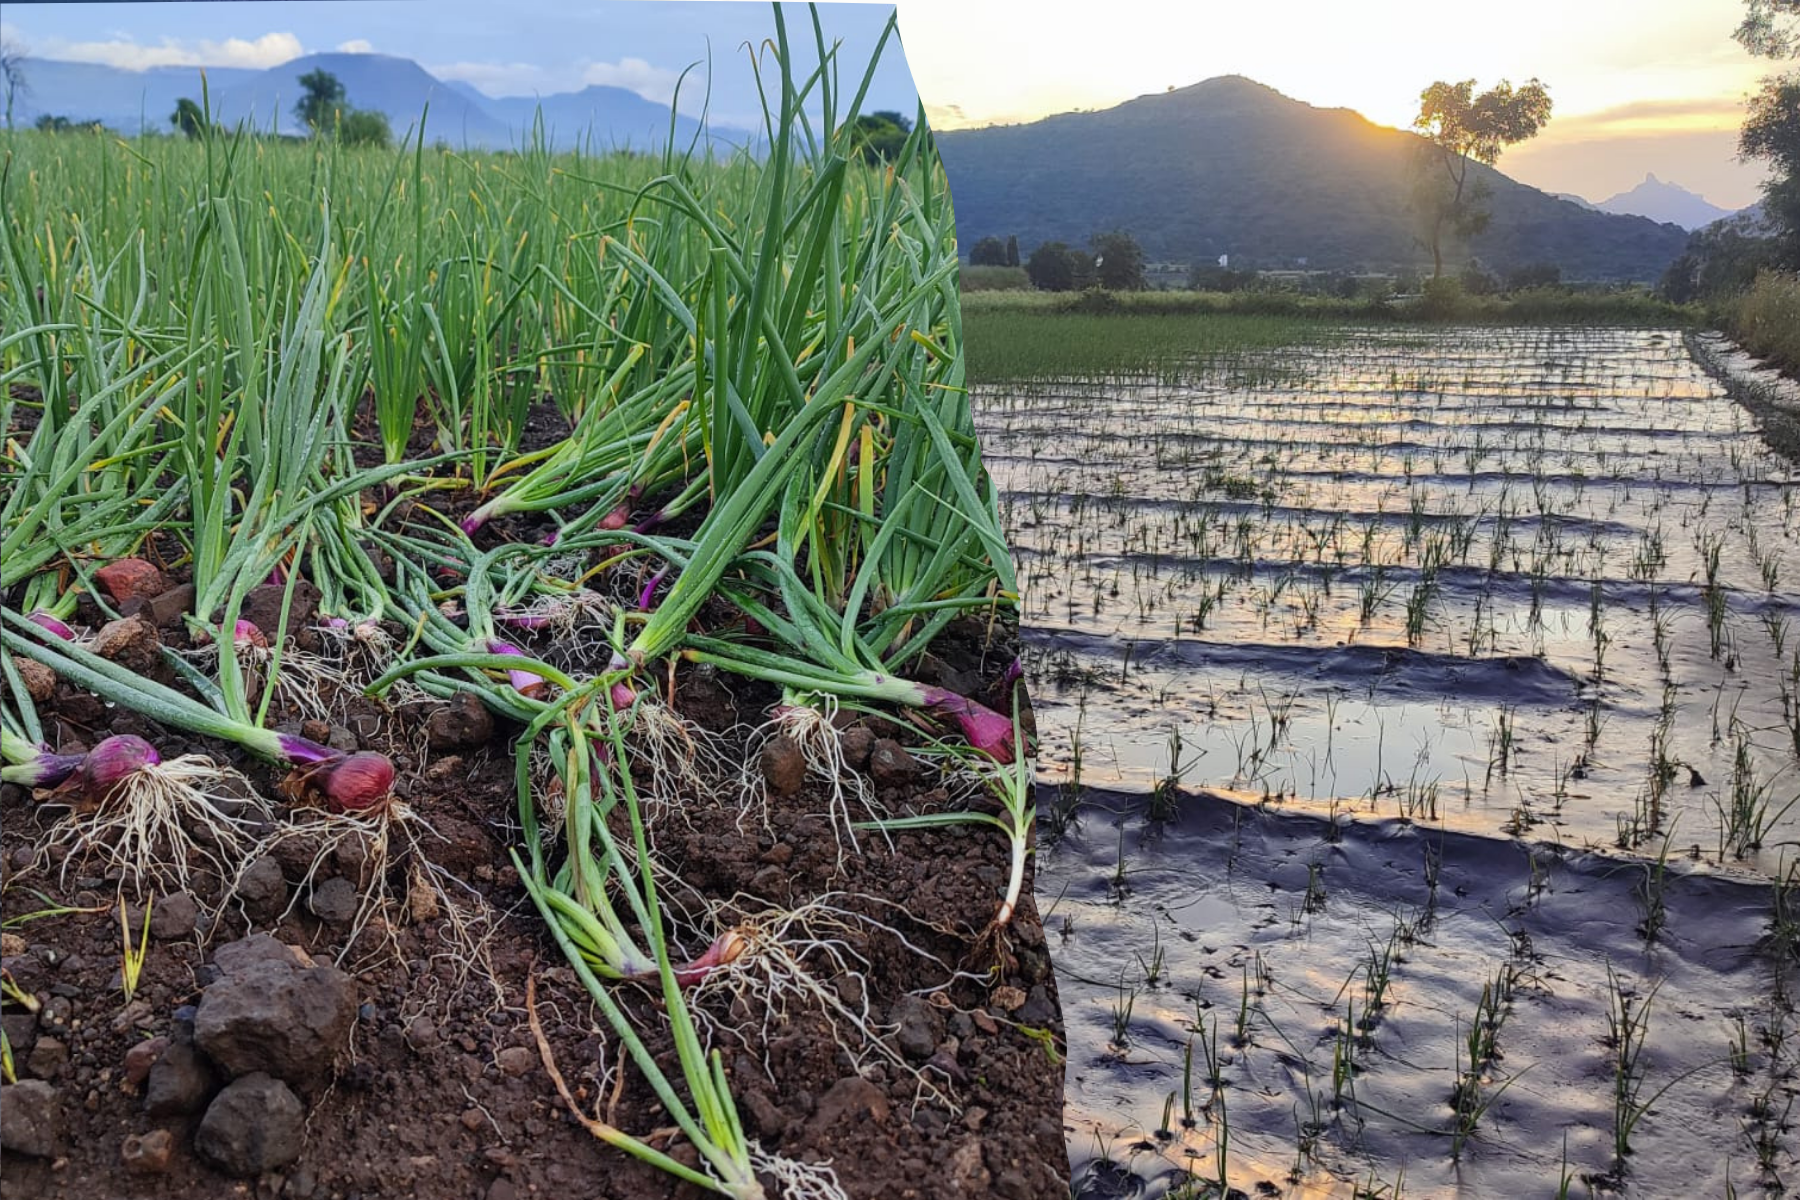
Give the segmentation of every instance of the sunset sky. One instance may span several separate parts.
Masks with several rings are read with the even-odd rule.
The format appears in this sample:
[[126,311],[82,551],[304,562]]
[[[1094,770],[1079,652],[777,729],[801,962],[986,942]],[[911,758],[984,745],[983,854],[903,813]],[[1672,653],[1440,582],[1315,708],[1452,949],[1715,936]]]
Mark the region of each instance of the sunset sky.
[[1319,107],[1351,107],[1377,123],[1409,127],[1421,89],[1435,79],[1524,82],[1535,75],[1548,85],[1555,105],[1553,119],[1536,141],[1510,150],[1498,164],[1507,174],[1545,190],[1574,192],[1595,201],[1630,188],[1651,171],[1733,209],[1755,201],[1762,170],[1733,160],[1745,97],[1772,65],[1747,54],[1730,36],[1743,15],[1743,0],[1514,0],[1502,6],[1444,4],[1443,0],[1294,0],[1262,4],[1120,0],[1080,4],[1051,0],[1029,5],[985,0],[900,0],[900,24],[916,83],[938,128],[1032,119],[1053,111],[1111,106],[1133,97],[1223,74],[1242,74]]
[[[1544,80],[1555,102],[1555,116],[1539,139],[1507,152],[1500,169],[1524,182],[1597,200],[1630,188],[1651,171],[1731,209],[1754,201],[1762,170],[1734,159],[1744,99],[1771,65],[1747,55],[1729,36],[1742,15],[1743,0],[1514,0],[1501,10],[1447,5],[1441,0],[1289,0],[1285,3],[1106,1],[900,0],[900,25],[913,81],[937,128],[1020,121],[1077,108],[1098,108],[1223,74],[1243,74],[1318,107],[1351,107],[1378,123],[1407,127],[1422,88],[1435,79]],[[615,83],[665,103],[679,71],[710,48],[716,63],[714,119],[741,124],[756,110],[741,43],[766,31],[770,20],[764,4],[657,1],[626,5],[550,0],[510,0],[498,10],[486,3],[276,1],[204,4],[27,4],[7,2],[0,30],[38,55],[138,66],[166,63],[271,66],[306,52],[350,48],[409,56],[445,79],[462,79],[493,95],[574,90],[589,83]],[[866,55],[889,5],[827,5],[827,32],[845,38],[847,58]],[[876,87],[874,107],[913,107],[909,83],[896,56]],[[1505,20],[1477,25],[1460,14],[1503,11]]]

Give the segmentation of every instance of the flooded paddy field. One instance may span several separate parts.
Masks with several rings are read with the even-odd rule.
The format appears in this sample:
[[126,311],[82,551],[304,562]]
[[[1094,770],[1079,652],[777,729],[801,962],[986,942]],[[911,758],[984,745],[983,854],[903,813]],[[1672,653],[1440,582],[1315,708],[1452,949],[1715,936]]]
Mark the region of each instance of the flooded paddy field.
[[1800,559],[1791,464],[1767,449],[1754,416],[1700,362],[1700,340],[1656,329],[1359,329],[1147,376],[997,385],[976,393],[977,419],[1019,566],[1045,785],[1039,881],[1070,1030],[1068,1127],[1088,1194],[1440,1195],[1757,1194],[1794,1169],[1791,965],[1800,824]]

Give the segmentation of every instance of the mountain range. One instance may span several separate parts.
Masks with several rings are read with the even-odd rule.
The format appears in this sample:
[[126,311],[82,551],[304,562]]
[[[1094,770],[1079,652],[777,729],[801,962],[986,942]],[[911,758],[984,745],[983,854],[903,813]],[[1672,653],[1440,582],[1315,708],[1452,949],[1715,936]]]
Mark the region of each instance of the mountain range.
[[[1382,271],[1430,266],[1409,210],[1411,167],[1424,141],[1416,134],[1374,124],[1352,110],[1316,108],[1242,76],[1225,76],[1098,111],[1060,114],[1026,124],[943,132],[936,137],[951,181],[960,242],[1015,235],[1025,253],[1046,240],[1084,246],[1095,233],[1117,229],[1133,234],[1151,261],[1201,263],[1227,255],[1233,267]],[[1471,164],[1471,180],[1488,191],[1489,223],[1449,260],[1459,265],[1473,255],[1494,272],[1553,262],[1567,279],[1653,282],[1682,250],[1687,234],[1679,225],[1602,212],[1516,182],[1491,167]]]
[[1731,211],[1712,204],[1699,195],[1676,184],[1658,179],[1654,173],[1647,173],[1643,182],[1629,190],[1615,195],[1594,205],[1597,210],[1617,214],[1636,214],[1661,222],[1673,223],[1691,231],[1730,215]]
[[[427,139],[462,147],[496,149],[525,144],[541,107],[545,131],[553,148],[661,145],[670,135],[670,109],[623,88],[591,86],[574,93],[491,98],[465,83],[441,81],[410,59],[376,54],[324,53],[304,56],[270,69],[205,68],[206,95],[214,120],[231,126],[247,118],[257,130],[304,133],[293,107],[304,91],[298,79],[313,70],[325,70],[343,83],[348,106],[384,112],[396,134],[415,126],[424,113]],[[21,63],[26,86],[15,100],[15,122],[27,125],[46,113],[82,122],[96,120],[122,132],[135,133],[144,126],[166,132],[178,99],[202,100],[202,69],[195,67],[164,67],[135,72],[102,65],[30,58]],[[684,144],[699,131],[698,121],[680,116],[675,135]]]

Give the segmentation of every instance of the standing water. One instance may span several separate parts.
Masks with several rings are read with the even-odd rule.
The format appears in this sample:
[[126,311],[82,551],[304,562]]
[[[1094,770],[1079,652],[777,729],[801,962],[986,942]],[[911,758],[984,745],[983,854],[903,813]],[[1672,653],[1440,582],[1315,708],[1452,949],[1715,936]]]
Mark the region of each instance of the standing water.
[[1800,561],[1791,470],[1675,331],[1481,328],[1341,330],[1315,343],[1139,377],[997,385],[975,396],[986,464],[998,482],[1023,589],[1045,795],[1037,891],[1053,934],[1070,1042],[1068,1128],[1086,1194],[1484,1195],[1754,1194],[1792,1169],[1796,1055],[1790,972],[1800,936],[1800,776]]

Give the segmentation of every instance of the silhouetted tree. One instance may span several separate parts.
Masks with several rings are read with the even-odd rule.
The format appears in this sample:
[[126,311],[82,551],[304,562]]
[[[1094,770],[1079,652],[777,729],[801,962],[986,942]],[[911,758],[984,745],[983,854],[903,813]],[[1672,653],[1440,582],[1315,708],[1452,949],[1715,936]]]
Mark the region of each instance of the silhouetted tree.
[[316,135],[328,133],[334,124],[334,113],[344,106],[346,95],[342,83],[332,74],[320,68],[300,77],[299,82],[305,92],[294,108],[295,116]]
[[1006,246],[996,237],[989,236],[978,240],[970,251],[970,264],[978,266],[1006,266]]
[[1733,36],[1752,54],[1776,59],[1800,56],[1800,0],[1746,0],[1746,15]]
[[1099,285],[1110,290],[1119,291],[1143,290],[1147,286],[1145,276],[1145,259],[1141,248],[1131,235],[1118,229],[1096,235],[1089,240],[1094,253],[1094,269]]
[[876,165],[896,157],[904,145],[911,131],[911,121],[900,113],[892,111],[882,111],[859,116],[852,127],[851,136],[853,151],[866,163]]
[[391,144],[392,134],[387,116],[379,111],[354,109],[340,115],[336,136],[347,146],[363,146],[385,149]]
[[1534,79],[1516,91],[1506,80],[1477,96],[1474,79],[1452,84],[1437,80],[1420,93],[1420,108],[1413,127],[1426,137],[1415,165],[1413,202],[1421,224],[1421,242],[1432,251],[1434,279],[1442,276],[1445,235],[1471,236],[1484,229],[1489,215],[1483,205],[1488,193],[1484,183],[1469,178],[1472,161],[1493,166],[1505,147],[1535,136],[1551,116],[1551,102],[1546,86]]
[[[1775,168],[1763,187],[1763,210],[1774,231],[1774,258],[1777,265],[1800,270],[1800,72],[1764,77],[1760,91],[1749,101],[1749,113],[1740,133],[1739,150],[1743,157],[1761,159]],[[1747,14],[1734,37],[1754,54],[1775,59],[1800,59],[1800,0],[1747,0]]]
[[1077,277],[1075,253],[1066,243],[1054,241],[1041,244],[1034,250],[1024,267],[1034,288],[1046,291],[1067,291],[1077,287]]
[[173,126],[191,140],[200,138],[206,129],[205,116],[200,107],[193,99],[183,97],[179,99],[175,110],[170,119]]
[[1507,291],[1514,291],[1532,288],[1555,287],[1561,282],[1561,268],[1553,263],[1536,263],[1514,268],[1505,276],[1505,286]]
[[33,125],[39,131],[55,133],[75,132],[96,133],[104,132],[104,124],[98,120],[77,120],[61,115],[41,114]]
[[1017,239],[1016,235],[1009,235],[1006,246],[1005,259],[1005,265],[1009,267],[1016,267],[1021,266]]

